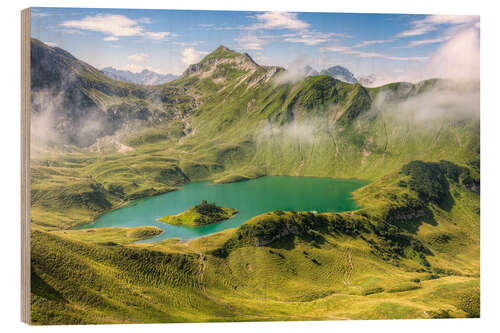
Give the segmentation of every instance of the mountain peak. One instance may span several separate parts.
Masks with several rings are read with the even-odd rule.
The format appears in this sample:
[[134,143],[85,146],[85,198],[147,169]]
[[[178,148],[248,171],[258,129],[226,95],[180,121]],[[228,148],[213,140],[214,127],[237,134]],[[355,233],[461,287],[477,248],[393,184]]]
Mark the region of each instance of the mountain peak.
[[192,74],[209,73],[214,72],[217,67],[223,66],[244,71],[248,71],[254,69],[263,68],[255,62],[248,53],[240,53],[230,49],[223,45],[222,45],[207,55],[199,62],[195,64],[192,64],[184,71],[183,76],[187,76]]
[[373,86],[377,80],[377,79],[376,75],[372,73],[371,75],[358,77],[358,81],[361,85],[371,87],[369,86]]
[[223,45],[221,45],[214,51],[219,51],[217,50],[222,51],[220,50],[228,51],[229,49],[229,48]]
[[214,58],[233,58],[238,56],[242,56],[244,55],[240,53],[230,49],[224,45],[220,45],[220,46],[210,53],[203,58],[201,62]]
[[314,76],[319,75],[319,72],[313,68],[309,65],[307,65],[303,68],[303,72],[304,76]]
[[348,83],[355,84],[353,83],[358,83],[358,81],[354,76],[348,69],[344,67],[339,65],[335,65],[335,66],[330,67],[321,71],[320,74],[323,75],[328,75],[338,80]]
[[191,65],[182,73],[182,77],[195,76],[201,79],[205,79],[210,78],[218,84],[229,84],[238,80],[238,85],[243,82],[247,82],[249,89],[258,83],[266,82],[284,69],[277,66],[262,66],[256,63],[248,53],[241,53],[230,49],[222,45],[204,57],[200,62]]

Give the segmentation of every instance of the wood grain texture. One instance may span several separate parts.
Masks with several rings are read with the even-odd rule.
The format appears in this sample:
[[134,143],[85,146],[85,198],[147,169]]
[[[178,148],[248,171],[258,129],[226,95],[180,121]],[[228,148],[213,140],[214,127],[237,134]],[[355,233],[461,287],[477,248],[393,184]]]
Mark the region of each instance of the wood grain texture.
[[21,94],[22,98],[21,105],[21,321],[30,324],[30,276],[30,195],[30,29],[30,7],[21,11]]

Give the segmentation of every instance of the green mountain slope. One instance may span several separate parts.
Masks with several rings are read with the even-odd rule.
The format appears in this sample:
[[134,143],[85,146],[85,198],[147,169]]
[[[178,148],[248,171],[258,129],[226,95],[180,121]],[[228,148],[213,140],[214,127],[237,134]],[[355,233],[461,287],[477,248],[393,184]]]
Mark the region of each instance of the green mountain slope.
[[[161,91],[161,97],[158,89],[136,85],[111,79],[95,68],[77,59],[69,53],[57,47],[51,47],[35,39],[31,39],[31,97],[33,117],[35,127],[33,133],[40,136],[44,142],[59,147],[67,144],[84,147],[94,144],[98,138],[114,134],[118,130],[124,127],[129,128],[138,124],[154,124],[166,119],[175,118],[176,114],[188,107],[192,102],[192,98],[182,97],[177,97],[173,100],[169,100],[169,95],[181,95],[175,88],[165,91]],[[42,137],[40,134],[53,131],[54,135]]]

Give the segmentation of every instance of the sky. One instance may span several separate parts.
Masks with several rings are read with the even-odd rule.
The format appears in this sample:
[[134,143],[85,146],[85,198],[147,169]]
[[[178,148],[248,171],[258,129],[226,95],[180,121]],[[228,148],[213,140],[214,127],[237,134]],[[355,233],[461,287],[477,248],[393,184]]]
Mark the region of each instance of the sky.
[[408,81],[413,82],[432,77],[456,77],[479,78],[479,40],[480,20],[478,16],[325,13],[160,10],[64,8],[32,8],[31,21],[31,35],[49,45],[61,47],[80,59],[100,69],[109,66],[120,69],[136,72],[147,69],[160,73],[181,74],[189,64],[197,62],[221,44],[239,52],[247,52],[260,65],[279,65],[288,69],[309,65],[318,70],[334,65],[345,66],[358,77],[374,74],[378,81]]

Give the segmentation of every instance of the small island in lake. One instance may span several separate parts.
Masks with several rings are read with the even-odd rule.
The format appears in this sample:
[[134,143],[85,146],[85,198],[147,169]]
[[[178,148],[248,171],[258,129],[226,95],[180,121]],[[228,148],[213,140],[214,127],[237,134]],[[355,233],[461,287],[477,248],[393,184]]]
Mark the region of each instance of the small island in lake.
[[223,221],[230,218],[239,212],[238,210],[231,208],[217,207],[215,203],[208,203],[205,199],[201,203],[190,208],[184,212],[171,216],[165,216],[158,219],[159,221],[170,224],[175,225],[198,226],[211,224]]

